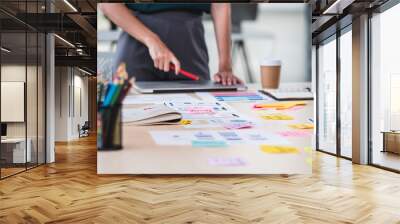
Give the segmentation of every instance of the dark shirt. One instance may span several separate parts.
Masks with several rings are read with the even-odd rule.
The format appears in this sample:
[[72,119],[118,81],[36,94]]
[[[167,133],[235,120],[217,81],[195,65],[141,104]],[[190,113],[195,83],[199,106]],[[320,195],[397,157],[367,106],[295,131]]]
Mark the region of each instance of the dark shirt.
[[203,13],[203,12],[208,13],[210,13],[211,7],[211,3],[126,3],[126,6],[130,9],[134,11],[138,11],[144,13],[153,13],[162,11],[173,10],[188,10]]

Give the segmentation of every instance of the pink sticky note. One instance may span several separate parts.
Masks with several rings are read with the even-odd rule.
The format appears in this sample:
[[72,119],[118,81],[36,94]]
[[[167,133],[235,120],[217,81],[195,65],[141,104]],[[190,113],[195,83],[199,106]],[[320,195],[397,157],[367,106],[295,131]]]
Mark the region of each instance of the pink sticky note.
[[246,165],[246,161],[239,157],[215,157],[213,158],[209,158],[208,160],[208,164],[212,166],[242,166]]
[[212,109],[208,108],[196,107],[191,107],[193,108],[188,108],[187,111],[188,113],[193,114],[210,114],[214,113]]
[[305,130],[294,130],[292,131],[286,131],[278,132],[278,134],[284,137],[308,137],[312,135],[312,132]]

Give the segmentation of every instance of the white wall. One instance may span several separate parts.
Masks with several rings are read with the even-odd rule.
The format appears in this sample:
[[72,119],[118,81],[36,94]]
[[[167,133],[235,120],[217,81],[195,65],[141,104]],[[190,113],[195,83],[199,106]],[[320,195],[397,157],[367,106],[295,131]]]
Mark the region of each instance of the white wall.
[[[259,65],[262,59],[266,57],[278,59],[282,60],[282,76],[281,80],[284,82],[307,81],[311,81],[311,40],[310,33],[311,15],[307,4],[299,4],[295,3],[287,4],[273,3],[275,4],[264,3],[260,3],[258,17],[256,21],[245,21],[243,24],[243,34],[250,36],[245,39],[251,64],[251,69],[254,77],[259,81]],[[210,71],[212,75],[218,70],[218,55],[213,26],[211,21],[204,22],[206,34],[206,39],[209,51],[210,59]],[[234,65],[234,71],[239,77],[243,77],[244,73],[243,64],[239,59]]]
[[[5,82],[9,81],[26,82],[25,78],[27,70],[28,74],[36,73],[36,67],[31,66],[25,67],[25,65],[8,64],[1,66],[1,81],[5,81]],[[7,133],[8,137],[25,137],[25,130],[26,122],[8,122],[7,129]],[[27,113],[28,127],[28,138],[30,133],[30,131],[33,127],[36,131],[36,121],[37,117],[35,113],[28,109],[27,109],[29,113]],[[28,92],[27,93],[27,98],[28,96],[27,102],[28,106],[35,107],[36,109],[36,88],[32,89],[33,88],[27,88]],[[36,81],[29,80],[29,85],[36,85]],[[1,108],[1,110],[7,110],[7,108]],[[30,105],[33,101],[35,103]]]
[[68,90],[70,82],[69,71],[69,67],[56,67],[55,70],[55,128],[55,141],[68,141],[68,129],[69,105],[68,101],[69,99]]
[[[88,119],[88,78],[82,75],[85,75],[76,68],[68,67],[56,67],[56,76],[55,107],[55,127],[56,131],[55,138],[56,141],[69,141],[78,138],[78,124],[83,125]],[[82,111],[80,114],[80,108]]]
[[[44,94],[45,94],[43,78],[42,67],[32,66],[27,66],[19,64],[3,64],[1,67],[1,81],[8,82],[24,82],[26,86],[26,107],[25,105],[20,108],[22,114],[26,112],[26,120],[22,122],[7,122],[7,137],[14,138],[24,138],[25,134],[29,140],[32,153],[31,154],[34,162],[38,158],[40,163],[44,162],[45,145],[44,136],[45,132],[44,108]],[[1,110],[10,113],[14,113],[11,111],[6,110],[13,110],[13,108],[7,107],[2,107]],[[24,94],[24,90],[22,90],[21,94]],[[7,96],[2,95],[2,98]],[[39,155],[37,158],[37,152]]]

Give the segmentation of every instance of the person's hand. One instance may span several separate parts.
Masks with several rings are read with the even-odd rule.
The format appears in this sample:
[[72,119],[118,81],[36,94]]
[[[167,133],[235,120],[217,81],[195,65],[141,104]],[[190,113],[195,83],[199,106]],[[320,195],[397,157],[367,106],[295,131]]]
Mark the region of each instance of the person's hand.
[[243,82],[232,73],[232,70],[219,70],[214,76],[214,78],[215,82],[220,83],[223,85],[229,85],[242,84]]
[[161,40],[157,37],[152,37],[154,38],[149,38],[145,43],[149,50],[150,55],[154,63],[154,67],[160,70],[167,72],[170,70],[170,63],[174,64],[175,70],[175,74],[178,74],[180,69],[180,63],[178,59],[175,56]]

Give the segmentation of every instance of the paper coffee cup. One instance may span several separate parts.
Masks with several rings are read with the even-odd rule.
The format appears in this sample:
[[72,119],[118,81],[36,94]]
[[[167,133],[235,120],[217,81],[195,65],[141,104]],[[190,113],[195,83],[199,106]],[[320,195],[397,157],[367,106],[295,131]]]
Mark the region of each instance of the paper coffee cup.
[[281,65],[281,61],[280,60],[272,59],[264,59],[261,63],[260,67],[261,79],[262,88],[268,88],[275,89],[279,88],[280,78]]

